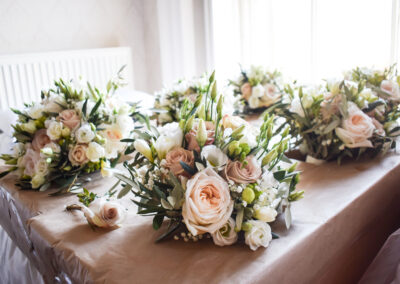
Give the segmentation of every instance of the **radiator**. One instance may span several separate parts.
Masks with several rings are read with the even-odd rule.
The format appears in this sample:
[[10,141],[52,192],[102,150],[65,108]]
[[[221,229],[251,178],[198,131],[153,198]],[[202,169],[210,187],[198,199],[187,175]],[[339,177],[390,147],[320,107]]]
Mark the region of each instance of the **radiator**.
[[109,79],[116,74],[123,65],[127,65],[122,74],[126,80],[129,88],[133,90],[133,75],[131,53],[130,48],[126,47],[91,49],[30,54],[5,55],[0,57],[0,109],[3,110],[13,107],[21,107],[24,102],[30,102],[39,100],[41,90],[46,89],[52,86],[55,79],[62,78],[66,80],[73,79],[77,79],[81,76],[92,84],[104,89]]

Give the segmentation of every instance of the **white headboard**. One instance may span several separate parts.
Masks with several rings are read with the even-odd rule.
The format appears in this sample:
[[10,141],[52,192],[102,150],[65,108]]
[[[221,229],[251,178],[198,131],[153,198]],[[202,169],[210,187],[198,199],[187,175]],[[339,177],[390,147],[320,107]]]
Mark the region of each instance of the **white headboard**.
[[123,76],[126,80],[129,88],[133,89],[133,76],[131,52],[130,47],[119,47],[115,48],[92,49],[29,54],[5,55],[0,57],[0,109],[4,110],[10,107],[21,107],[24,102],[29,102],[39,100],[41,90],[52,86],[55,79],[63,78],[66,80],[77,78],[81,76],[92,84],[100,88],[104,88],[109,79],[124,65],[127,65],[123,72]]

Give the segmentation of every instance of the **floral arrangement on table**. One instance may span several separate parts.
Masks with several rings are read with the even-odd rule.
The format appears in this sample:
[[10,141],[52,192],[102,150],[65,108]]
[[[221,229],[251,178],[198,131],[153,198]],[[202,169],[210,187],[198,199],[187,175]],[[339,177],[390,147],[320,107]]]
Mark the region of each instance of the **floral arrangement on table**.
[[14,136],[16,141],[13,154],[4,154],[0,157],[11,167],[0,175],[3,176],[14,171],[18,176],[17,185],[24,189],[36,189],[43,191],[49,188],[52,182],[56,183],[58,189],[57,194],[75,190],[88,178],[88,174],[101,170],[102,176],[111,174],[107,169],[114,166],[127,147],[127,143],[123,142],[122,138],[129,138],[134,128],[134,122],[131,116],[137,114],[134,108],[119,100],[113,95],[115,91],[123,82],[120,74],[121,69],[117,76],[108,82],[106,89],[104,93],[93,87],[88,83],[84,86],[72,80],[68,82],[61,79],[55,82],[55,87],[47,91],[42,92],[40,102],[25,105],[23,110],[12,109],[18,116],[18,121],[14,127]]
[[285,90],[289,96],[287,104],[283,104],[275,109],[280,115],[285,118],[290,127],[290,133],[296,140],[295,145],[298,145],[301,152],[307,155],[307,161],[319,164],[326,160],[337,159],[339,163],[345,157],[357,158],[366,151],[373,154],[386,153],[389,149],[394,148],[396,143],[395,139],[400,133],[400,128],[397,120],[400,114],[399,109],[400,96],[399,87],[399,77],[395,77],[393,67],[382,72],[356,68],[346,76],[346,80],[338,81],[327,81],[326,86],[302,88],[303,87],[293,88],[289,86]]
[[196,241],[207,236],[212,238],[215,244],[220,246],[231,245],[244,236],[245,242],[254,251],[260,246],[267,247],[273,236],[269,223],[274,221],[278,213],[284,212],[287,228],[291,222],[290,203],[302,197],[303,191],[294,191],[300,175],[284,154],[288,146],[288,128],[279,137],[274,131],[274,117],[266,116],[262,125],[258,130],[239,117],[224,114],[222,109],[224,97],[217,94],[216,84],[212,75],[209,80],[211,86],[208,92],[198,95],[194,103],[185,102],[180,111],[180,121],[169,123],[155,129],[143,131],[132,141],[137,153],[132,161],[123,163],[130,175],[115,173],[122,185],[119,191],[118,198],[132,191],[135,197],[132,201],[138,206],[138,214],[153,216],[153,226],[155,230],[161,229],[164,219],[169,218],[169,223],[164,233],[159,237],[158,241],[173,234],[180,228],[184,230],[180,235],[174,235],[175,239],[191,240]]
[[233,88],[234,95],[239,98],[235,105],[237,113],[242,113],[247,114],[256,111],[262,110],[275,104],[276,103],[281,101],[282,91],[282,76],[278,71],[270,72],[266,71],[263,67],[253,65],[247,70],[241,70],[240,76],[235,80],[230,80],[229,83]]
[[155,94],[154,111],[153,117],[157,120],[158,124],[163,125],[167,123],[180,120],[180,110],[183,105],[184,101],[187,100],[193,104],[199,94],[203,94],[209,91],[210,83],[207,76],[203,74],[203,76],[189,80],[180,80],[171,86],[166,88]]

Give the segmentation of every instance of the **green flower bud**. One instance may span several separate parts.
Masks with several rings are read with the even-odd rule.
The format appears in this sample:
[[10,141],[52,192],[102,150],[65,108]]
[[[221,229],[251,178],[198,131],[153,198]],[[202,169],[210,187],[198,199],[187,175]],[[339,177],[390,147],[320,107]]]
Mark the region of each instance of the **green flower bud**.
[[61,132],[62,137],[66,138],[70,136],[70,129],[68,127],[64,127]]
[[254,191],[250,187],[247,187],[243,190],[242,195],[242,199],[246,202],[248,203],[246,204],[251,204],[254,200],[255,199],[255,195]]
[[245,153],[246,156],[249,152],[250,154],[251,149],[249,145],[246,143],[241,143],[240,146],[242,150],[242,153]]
[[70,171],[72,169],[70,165],[67,166],[62,169],[65,171]]
[[185,120],[181,119],[179,122],[179,127],[183,130],[185,130],[185,122],[186,124]]
[[202,147],[204,146],[207,139],[207,132],[206,127],[204,121],[205,120],[200,119],[198,124],[198,128],[197,132],[196,139],[200,147]]
[[265,155],[262,161],[262,166],[263,166],[267,165],[277,157],[277,153],[275,149],[271,150],[266,156]]
[[88,124],[91,126],[91,130],[95,132],[96,130],[96,126],[92,123]]
[[209,83],[212,83],[214,81],[215,75],[215,69],[209,78]]
[[252,226],[249,222],[246,222],[242,224],[242,228],[241,229],[246,232],[251,230]]
[[290,128],[288,125],[283,132],[282,135],[282,137],[285,137],[289,134]]
[[194,121],[195,115],[193,115],[187,120],[185,128],[185,132],[189,132],[193,127],[193,123]]
[[197,98],[194,104],[194,107],[197,107],[201,104],[202,100],[203,94],[200,94]]
[[217,105],[218,120],[219,119],[223,118],[222,117],[222,112],[224,100],[224,96],[223,98],[222,94],[219,98]]
[[236,150],[236,149],[240,147],[239,144],[241,144],[237,141],[235,141],[231,142],[228,146],[228,152],[230,156],[233,156]]
[[242,134],[243,131],[245,127],[245,125],[242,125],[236,129],[232,132],[231,137],[234,139],[239,140],[238,138],[240,134]]
[[287,169],[288,173],[289,173],[293,172],[296,168],[298,164],[296,161],[294,164],[293,163],[291,167]]
[[197,113],[198,117],[198,118],[203,119],[205,119],[206,116],[205,105],[203,104],[202,103]]
[[273,134],[273,124],[269,124],[268,126],[267,133],[267,138],[268,140],[272,138]]
[[216,100],[217,94],[217,85],[216,81],[215,81],[212,88],[211,94],[211,98],[214,102]]

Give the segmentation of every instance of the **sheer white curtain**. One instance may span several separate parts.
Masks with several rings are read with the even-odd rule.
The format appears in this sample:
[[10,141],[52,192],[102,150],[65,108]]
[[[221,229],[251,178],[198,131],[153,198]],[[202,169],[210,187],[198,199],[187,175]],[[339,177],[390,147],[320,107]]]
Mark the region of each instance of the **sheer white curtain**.
[[359,65],[368,66],[383,67],[399,61],[400,35],[400,0],[219,0],[213,0],[212,9],[214,61],[220,77],[225,78],[236,74],[238,70],[238,63],[245,65],[251,64],[264,65],[272,69],[276,68],[282,71],[286,77],[294,78],[304,82],[313,82],[322,78],[340,76],[342,71]]

